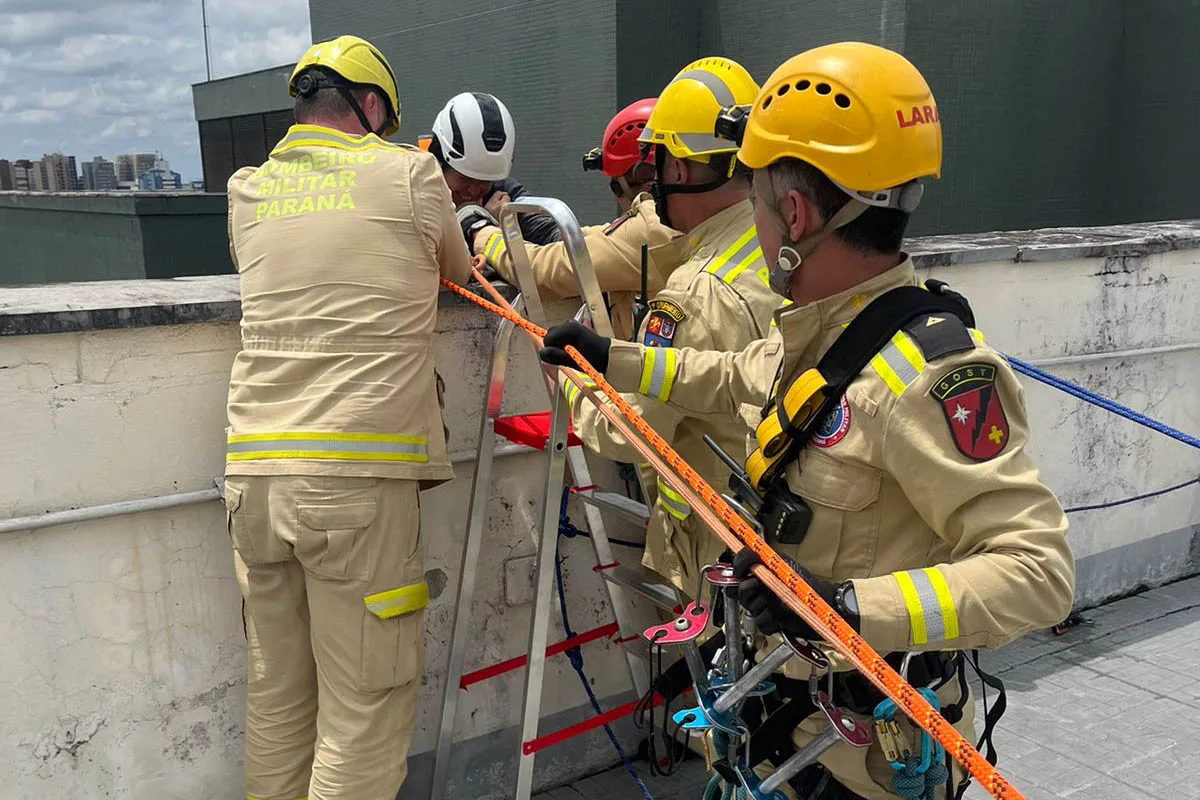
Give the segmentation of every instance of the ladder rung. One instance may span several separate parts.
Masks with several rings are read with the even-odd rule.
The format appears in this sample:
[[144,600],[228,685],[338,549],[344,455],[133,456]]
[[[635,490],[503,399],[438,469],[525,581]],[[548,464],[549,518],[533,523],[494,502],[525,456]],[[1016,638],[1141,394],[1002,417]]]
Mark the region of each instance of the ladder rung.
[[604,579],[627,588],[671,613],[680,613],[681,609],[675,589],[671,586],[654,580],[639,570],[619,565],[614,565],[596,569]]
[[578,496],[584,501],[601,509],[607,509],[618,513],[635,522],[644,526],[648,524],[649,518],[649,511],[645,505],[623,495],[613,492],[589,491],[580,492]]

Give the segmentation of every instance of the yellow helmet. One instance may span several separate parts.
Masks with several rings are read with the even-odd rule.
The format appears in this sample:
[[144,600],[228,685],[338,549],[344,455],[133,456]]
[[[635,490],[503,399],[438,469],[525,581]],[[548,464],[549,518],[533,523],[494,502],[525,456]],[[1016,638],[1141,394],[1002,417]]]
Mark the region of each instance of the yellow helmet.
[[670,154],[678,158],[698,158],[704,162],[710,154],[734,152],[738,145],[713,135],[716,121],[724,107],[751,104],[759,91],[759,87],[745,68],[730,59],[718,57],[698,59],[684,67],[662,91],[639,138],[639,142],[665,146]]
[[751,169],[759,169],[788,156],[811,164],[848,192],[859,196],[882,193],[922,177],[941,175],[942,135],[937,107],[928,84],[915,66],[898,53],[866,43],[846,42],[811,49],[788,60],[771,75],[749,111],[738,158]]
[[[374,131],[381,136],[390,136],[399,129],[399,103],[397,82],[393,71],[384,56],[374,45],[357,36],[344,35],[334,39],[312,45],[297,63],[289,80],[289,94],[293,97],[306,93],[299,79],[316,68],[321,68],[339,77],[347,84],[377,88],[388,103],[388,117],[381,130]],[[371,129],[356,102],[350,102],[366,128]],[[312,82],[310,91],[324,87],[318,82]],[[326,82],[325,86],[347,87]]]

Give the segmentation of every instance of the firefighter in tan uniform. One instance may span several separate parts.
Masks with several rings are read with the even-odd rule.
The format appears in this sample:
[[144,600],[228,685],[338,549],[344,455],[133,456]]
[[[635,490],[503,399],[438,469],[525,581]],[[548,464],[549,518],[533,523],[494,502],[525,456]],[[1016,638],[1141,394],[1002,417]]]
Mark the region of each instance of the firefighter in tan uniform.
[[[1067,519],[1025,450],[1030,434],[1021,388],[1004,359],[955,316],[919,316],[876,353],[783,473],[779,488],[812,508],[811,524],[799,545],[771,544],[796,562],[814,588],[880,653],[916,653],[908,677],[919,686],[933,685],[943,706],[957,707],[957,728],[971,736],[973,703],[954,673],[963,669],[952,651],[998,647],[1033,629],[1054,625],[1070,611],[1075,572],[1066,537]],[[890,289],[916,283],[911,261],[900,249],[907,219],[920,197],[919,179],[940,173],[941,133],[935,102],[921,74],[899,54],[869,45],[845,42],[796,55],[772,75],[748,113],[738,158],[755,171],[756,215],[761,245],[771,256],[771,281],[795,303],[778,312],[770,336],[738,353],[675,352],[668,403],[683,414],[738,415],[756,429],[797,378],[813,368],[860,310]],[[550,332],[544,357],[560,361],[561,348],[574,343],[620,390],[638,388],[647,367],[665,354],[632,344],[609,342],[570,322]],[[865,750],[837,744],[820,759],[833,778],[815,798],[882,798],[898,797],[894,774],[877,742]],[[745,548],[734,559],[742,600],[762,632],[816,636],[749,573],[756,558]],[[879,696],[835,658],[836,703],[868,717]],[[804,721],[792,736],[799,746],[823,729],[816,715]],[[803,663],[793,659],[786,671],[791,677],[807,677]],[[900,723],[911,747],[918,733],[904,720]]]
[[[765,264],[757,239],[743,174],[732,171],[736,146],[711,134],[722,104],[752,101],[758,87],[744,69],[727,59],[708,58],[687,65],[662,92],[639,138],[655,156],[657,211],[683,232],[650,249],[650,260],[665,283],[649,302],[648,313],[638,328],[638,340],[668,360],[651,363],[637,385],[650,399],[633,395],[627,398],[702,474],[716,481],[724,468],[702,439],[706,433],[725,447],[739,447],[744,434],[736,420],[695,419],[664,404],[674,391],[666,376],[676,346],[736,352],[765,335],[779,299],[769,289]],[[642,563],[691,597],[697,591],[700,567],[715,560],[724,548],[692,513],[691,508],[647,467],[643,467],[642,484],[649,489],[653,506]],[[563,387],[570,402],[575,433],[591,449],[612,460],[637,463],[636,451],[565,378]],[[624,227],[657,221],[653,204],[645,196],[635,201]]]
[[[650,116],[655,99],[643,99],[617,112],[606,127],[603,145],[584,157],[584,170],[599,169],[611,178],[610,186],[623,213],[607,225],[585,226],[582,231],[599,287],[605,293],[615,334],[628,340],[638,327],[633,302],[642,285],[641,247],[657,248],[680,236],[680,232],[661,223],[647,189],[654,180],[654,161],[637,140]],[[579,285],[562,242],[540,245],[526,243],[526,249],[537,285],[543,300],[555,301],[579,296]],[[474,213],[465,215],[463,230],[474,253],[483,255],[488,265],[510,284],[519,285],[499,227],[481,208]],[[646,284],[649,297],[661,289],[669,272],[679,265],[658,254],[647,260]]]
[[465,284],[471,262],[434,156],[383,140],[399,128],[396,80],[379,50],[360,38],[345,36],[313,46],[298,63],[289,82],[297,121],[261,167],[240,169],[228,183],[231,252],[241,277],[242,345],[231,372],[225,495],[238,579],[244,597],[248,645],[245,796],[259,800],[392,800],[403,781],[421,671],[422,618],[428,595],[422,561],[418,490],[451,479],[431,352],[440,276]]

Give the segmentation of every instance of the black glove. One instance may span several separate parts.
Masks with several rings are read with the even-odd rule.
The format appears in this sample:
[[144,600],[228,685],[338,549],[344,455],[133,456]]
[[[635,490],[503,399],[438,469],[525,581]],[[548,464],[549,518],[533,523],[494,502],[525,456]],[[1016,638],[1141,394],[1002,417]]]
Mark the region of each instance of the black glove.
[[482,206],[477,204],[469,203],[459,207],[456,211],[456,217],[459,223],[470,252],[475,255],[473,246],[475,235],[480,229],[489,225],[497,226],[499,222]]
[[607,370],[611,340],[601,336],[577,321],[571,320],[552,327],[544,338],[544,347],[538,352],[542,361],[561,366],[576,367],[575,363],[566,352],[566,346],[575,346],[587,361],[601,373]]
[[[761,562],[757,555],[747,547],[739,551],[734,557],[733,564],[734,573],[739,581],[738,591],[740,603],[754,619],[759,632],[770,635],[781,632],[797,638],[808,639],[819,638],[810,626],[793,612],[752,573],[752,568]],[[857,612],[846,608],[842,597],[850,583],[836,584],[813,577],[809,572],[785,556],[781,556],[823,599],[857,631],[859,627],[859,618]]]

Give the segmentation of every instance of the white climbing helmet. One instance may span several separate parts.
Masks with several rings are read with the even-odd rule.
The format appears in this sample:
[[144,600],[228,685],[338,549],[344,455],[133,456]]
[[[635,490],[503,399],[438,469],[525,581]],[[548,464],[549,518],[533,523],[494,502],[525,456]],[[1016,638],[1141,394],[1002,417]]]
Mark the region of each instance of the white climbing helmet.
[[499,99],[489,94],[478,92],[466,92],[454,96],[437,115],[433,127],[433,134],[437,141],[443,162],[463,175],[477,180],[496,181],[507,178],[511,168],[515,138],[515,129],[509,111]]

